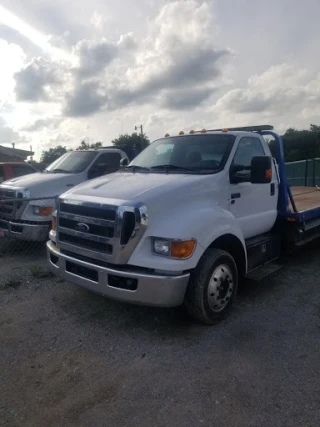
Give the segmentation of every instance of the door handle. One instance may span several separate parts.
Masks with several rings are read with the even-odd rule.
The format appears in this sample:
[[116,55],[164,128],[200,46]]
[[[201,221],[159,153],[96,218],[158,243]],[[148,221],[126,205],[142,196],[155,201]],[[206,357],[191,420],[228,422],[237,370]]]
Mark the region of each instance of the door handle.
[[275,195],[275,183],[271,183],[270,191],[270,195],[273,196]]
[[241,193],[232,193],[231,196],[232,201],[234,199],[240,198],[241,197]]

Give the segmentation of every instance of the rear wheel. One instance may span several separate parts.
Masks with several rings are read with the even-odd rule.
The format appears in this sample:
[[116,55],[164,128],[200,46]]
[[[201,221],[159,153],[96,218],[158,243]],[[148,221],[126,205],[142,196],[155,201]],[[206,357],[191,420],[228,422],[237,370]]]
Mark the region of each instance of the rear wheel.
[[228,311],[236,294],[238,286],[238,273],[236,264],[233,258],[228,252],[218,249],[208,249],[201,259],[196,269],[192,272],[186,294],[184,304],[189,314],[196,320],[205,324],[213,324],[220,320]]

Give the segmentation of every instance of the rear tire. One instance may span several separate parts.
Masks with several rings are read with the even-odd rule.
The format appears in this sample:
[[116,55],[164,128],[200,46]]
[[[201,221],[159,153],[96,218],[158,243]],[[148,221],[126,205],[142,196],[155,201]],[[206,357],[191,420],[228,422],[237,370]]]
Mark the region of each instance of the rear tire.
[[238,284],[238,272],[236,264],[233,258],[228,252],[218,249],[208,249],[201,258],[196,268],[191,274],[185,297],[184,304],[190,316],[197,321],[209,325],[215,324],[223,318],[229,310],[237,292]]

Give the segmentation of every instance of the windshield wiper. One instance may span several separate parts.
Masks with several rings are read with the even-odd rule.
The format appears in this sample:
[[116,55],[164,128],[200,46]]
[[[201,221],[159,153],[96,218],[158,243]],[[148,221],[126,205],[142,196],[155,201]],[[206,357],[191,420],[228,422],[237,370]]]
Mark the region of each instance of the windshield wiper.
[[165,164],[163,165],[159,165],[151,167],[152,170],[158,169],[175,170],[187,171],[196,172],[196,170],[194,169],[184,167],[176,165],[169,164]]
[[147,167],[144,167],[136,165],[129,165],[131,166],[126,166],[125,168],[126,170],[131,169],[134,173],[137,169],[137,171],[139,170],[143,170],[147,171],[151,170]]
[[55,169],[51,170],[53,171],[48,171],[48,172],[63,173],[70,173],[72,172],[63,169],[57,168]]

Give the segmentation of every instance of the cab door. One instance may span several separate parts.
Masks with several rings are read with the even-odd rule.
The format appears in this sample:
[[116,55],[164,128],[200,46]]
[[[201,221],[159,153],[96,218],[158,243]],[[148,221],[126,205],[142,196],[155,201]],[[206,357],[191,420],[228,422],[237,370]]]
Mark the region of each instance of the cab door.
[[278,185],[277,176],[273,163],[271,183],[265,184],[252,184],[250,167],[252,158],[258,156],[271,155],[266,153],[263,143],[259,137],[252,136],[244,136],[240,138],[239,143],[230,167],[230,187],[229,210],[237,220],[243,233],[245,239],[262,234],[270,230],[273,226],[277,217]]

